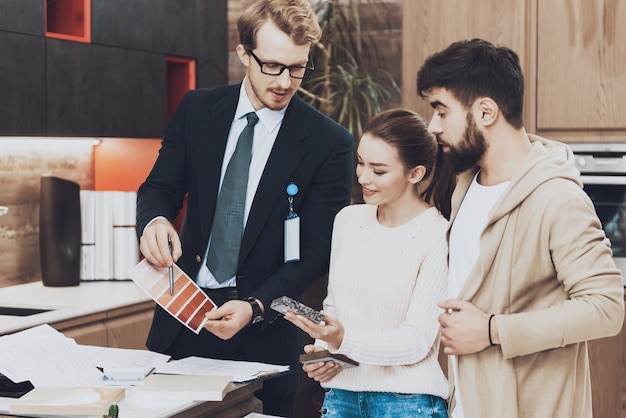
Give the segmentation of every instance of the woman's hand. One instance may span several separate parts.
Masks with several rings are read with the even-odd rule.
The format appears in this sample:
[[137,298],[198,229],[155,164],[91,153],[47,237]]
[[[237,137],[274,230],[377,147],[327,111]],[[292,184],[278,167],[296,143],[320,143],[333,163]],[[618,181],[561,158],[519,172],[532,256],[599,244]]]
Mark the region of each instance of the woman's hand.
[[326,342],[332,347],[336,349],[340,347],[344,337],[344,327],[338,319],[326,314],[324,311],[320,311],[323,315],[323,323],[318,324],[301,315],[288,311],[284,316],[285,319],[291,322],[313,338],[322,340]]
[[[342,369],[340,365],[332,361],[325,362],[319,362],[304,364],[303,367],[303,371],[307,373],[308,377],[318,382],[323,383],[328,381],[338,374]],[[305,353],[308,353],[316,351],[324,351],[323,347],[312,345],[306,345],[304,348]]]

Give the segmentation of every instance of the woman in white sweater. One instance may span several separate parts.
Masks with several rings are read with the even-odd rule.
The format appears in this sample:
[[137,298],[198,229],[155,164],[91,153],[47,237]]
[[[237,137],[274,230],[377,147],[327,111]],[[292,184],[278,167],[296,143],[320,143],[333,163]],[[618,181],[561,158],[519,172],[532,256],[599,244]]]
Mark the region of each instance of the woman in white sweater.
[[427,125],[423,118],[410,110],[392,109],[373,117],[366,126],[357,150],[357,178],[362,187],[365,204],[345,207],[335,218],[332,241],[328,291],[324,304],[324,323],[318,324],[294,313],[285,314],[286,318],[316,339],[315,344],[306,346],[305,353],[327,349],[331,352],[345,355],[358,362],[358,367],[344,368],[332,361],[312,363],[302,366],[309,377],[319,381],[326,390],[321,416],[346,418],[385,417],[447,417],[448,383],[438,363],[439,331],[437,302],[445,299],[447,290],[447,252],[446,233],[455,176],[435,137],[427,132]]

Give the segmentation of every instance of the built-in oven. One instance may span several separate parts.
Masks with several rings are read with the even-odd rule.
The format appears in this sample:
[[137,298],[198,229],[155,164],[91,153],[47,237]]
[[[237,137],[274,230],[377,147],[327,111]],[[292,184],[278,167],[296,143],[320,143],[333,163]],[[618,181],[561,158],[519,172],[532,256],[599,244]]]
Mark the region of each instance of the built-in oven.
[[585,190],[593,202],[605,232],[611,243],[614,259],[617,266],[621,271],[626,287],[626,143],[571,143],[569,145],[574,153],[576,166],[580,171]]

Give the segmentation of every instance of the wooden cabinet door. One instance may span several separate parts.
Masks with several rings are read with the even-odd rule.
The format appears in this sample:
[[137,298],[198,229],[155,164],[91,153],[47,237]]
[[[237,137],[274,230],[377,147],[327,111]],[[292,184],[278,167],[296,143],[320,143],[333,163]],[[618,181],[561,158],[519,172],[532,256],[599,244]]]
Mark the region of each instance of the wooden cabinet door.
[[605,130],[626,128],[626,2],[617,0],[538,0],[537,125],[539,130]]
[[432,111],[427,103],[416,95],[416,78],[417,72],[427,57],[445,48],[452,42],[472,38],[482,38],[495,44],[509,47],[518,53],[525,78],[525,125],[531,133],[535,129],[535,115],[534,111],[535,91],[534,85],[536,51],[534,47],[536,43],[536,0],[483,0],[479,1],[403,0],[402,5],[402,103],[405,107],[416,110],[429,121]]
[[109,347],[135,349],[146,349],[146,342],[149,330],[151,325],[153,313],[153,307],[150,310],[136,313],[127,316],[110,319],[105,322],[106,326],[107,343]]
[[65,329],[58,329],[65,337],[74,339],[77,344],[86,345],[103,346],[107,346],[107,339],[105,325],[101,322],[96,322],[88,324],[76,326],[76,327]]

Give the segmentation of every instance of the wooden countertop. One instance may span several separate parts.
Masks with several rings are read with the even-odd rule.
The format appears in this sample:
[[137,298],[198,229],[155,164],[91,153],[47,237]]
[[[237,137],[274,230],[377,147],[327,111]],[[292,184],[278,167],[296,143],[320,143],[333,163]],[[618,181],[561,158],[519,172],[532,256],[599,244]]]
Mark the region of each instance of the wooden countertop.
[[37,282],[0,288],[0,307],[30,308],[39,309],[49,309],[49,311],[26,316],[0,315],[0,335],[11,333],[43,324],[49,324],[103,312],[134,305],[152,300],[140,287],[131,281],[94,281],[92,282],[81,282],[78,286],[62,287],[49,287],[43,286],[42,282]]

